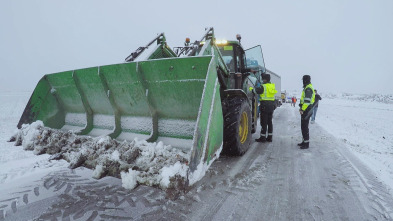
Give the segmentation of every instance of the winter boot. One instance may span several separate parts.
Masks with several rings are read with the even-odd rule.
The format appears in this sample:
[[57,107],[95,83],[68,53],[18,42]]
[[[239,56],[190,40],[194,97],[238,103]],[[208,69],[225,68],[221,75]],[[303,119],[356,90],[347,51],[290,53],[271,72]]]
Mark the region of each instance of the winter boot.
[[309,142],[305,143],[299,147],[301,148],[299,149],[308,149],[309,147]]
[[254,140],[257,142],[263,142],[261,143],[266,142],[266,137],[264,136],[260,136],[260,138]]
[[297,144],[299,146],[303,146],[305,144],[303,140],[302,142]]
[[272,135],[268,135],[267,139],[265,140],[268,142],[272,142]]

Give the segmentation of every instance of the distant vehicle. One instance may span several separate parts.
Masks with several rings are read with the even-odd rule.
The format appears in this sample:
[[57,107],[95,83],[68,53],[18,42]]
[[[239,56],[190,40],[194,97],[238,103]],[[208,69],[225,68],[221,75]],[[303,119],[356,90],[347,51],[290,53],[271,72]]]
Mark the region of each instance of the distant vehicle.
[[285,91],[281,93],[281,99],[282,103],[286,103],[286,91]]

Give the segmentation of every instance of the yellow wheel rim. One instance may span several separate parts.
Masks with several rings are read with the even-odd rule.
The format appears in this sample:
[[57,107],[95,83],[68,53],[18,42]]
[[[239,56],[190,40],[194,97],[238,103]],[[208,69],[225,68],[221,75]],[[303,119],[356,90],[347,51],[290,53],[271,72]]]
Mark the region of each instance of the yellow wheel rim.
[[239,128],[239,133],[240,141],[242,144],[247,140],[248,134],[248,116],[246,112],[243,112],[241,116]]

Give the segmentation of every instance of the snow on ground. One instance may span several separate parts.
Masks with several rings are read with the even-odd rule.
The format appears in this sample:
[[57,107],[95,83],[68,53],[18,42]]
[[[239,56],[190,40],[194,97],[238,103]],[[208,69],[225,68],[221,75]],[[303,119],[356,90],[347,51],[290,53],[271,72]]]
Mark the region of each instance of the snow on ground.
[[[383,182],[393,190],[393,130],[391,125],[393,125],[393,94],[384,95],[378,94],[326,93],[318,91],[322,98],[319,104],[315,123],[322,127],[336,138],[340,139],[347,144],[347,148],[376,174],[379,180]],[[290,91],[289,93],[298,98],[297,109],[300,99],[301,91]],[[310,124],[310,134],[312,137],[312,124]]]
[[[126,141],[120,142],[107,137],[100,137],[78,136],[71,132],[59,131],[44,127],[42,122],[38,121],[30,125],[23,125],[21,130],[16,130],[16,125],[27,103],[30,93],[17,94],[0,94],[0,114],[1,118],[0,143],[0,184],[6,185],[16,180],[21,179],[42,177],[54,170],[61,168],[69,168],[73,169],[82,166],[92,169],[91,176],[98,179],[107,175],[122,178],[123,188],[132,189],[139,184],[143,184],[163,188],[181,189],[185,182],[187,174],[189,154],[160,142],[156,143],[149,143],[143,140]],[[10,138],[14,142],[7,142]]]
[[71,164],[68,167],[72,169],[83,166],[94,170],[92,177],[99,179],[107,175],[117,177],[121,177],[123,181],[123,187],[130,189],[134,188],[139,184],[145,184],[151,186],[158,186],[165,189],[171,186],[170,178],[181,179],[185,183],[186,178],[188,154],[170,146],[165,146],[162,142],[154,143],[149,143],[144,140],[139,141],[137,138],[131,142],[125,141],[119,142],[107,136],[94,137],[86,136],[79,136],[71,131],[66,131],[56,130],[44,127],[43,121],[36,121],[29,125],[25,124],[11,139],[17,145],[22,145],[24,150],[31,150],[35,154],[40,155],[46,153],[51,155],[50,160],[64,159]]
[[[30,93],[2,93],[0,96],[0,168],[0,185],[7,183],[12,187],[12,182],[16,182],[23,177],[25,179],[32,178],[43,177],[49,172],[58,167],[62,167],[66,162],[64,161],[50,162],[48,160],[49,155],[36,156],[30,151],[25,151],[20,147],[16,147],[11,143],[6,142],[16,131],[16,125],[20,117],[29,98]],[[1,189],[5,188],[4,185]]]
[[[393,131],[392,127],[393,123],[393,95],[364,95],[344,93],[342,94],[328,94],[325,96],[321,94],[322,99],[319,104],[316,119],[316,124],[318,124],[335,137],[347,143],[348,148],[365,164],[377,175],[379,179],[389,186],[393,191]],[[309,126],[312,128],[312,124]]]
[[[61,156],[46,154],[48,150],[53,154],[57,151],[41,145],[31,146],[33,142],[26,142],[25,147],[35,151],[25,151],[23,146],[16,146],[12,143],[6,142],[10,137],[16,133],[16,126],[31,93],[0,93],[0,189],[12,189],[12,184],[22,179],[26,182],[30,177],[39,178],[58,168],[71,168],[80,164],[92,169],[91,176],[98,178],[107,173],[117,173],[117,177],[122,178],[123,186],[127,188],[133,188],[137,182],[155,186],[167,186],[170,178],[177,175],[181,177],[185,176],[184,162],[187,157],[184,153],[177,152],[162,143],[149,144],[144,141],[135,141],[127,143],[123,143],[104,137],[97,138],[83,137],[77,137],[71,133],[61,134],[69,137],[63,141],[69,144],[67,151],[62,152]],[[322,99],[319,106],[316,122],[335,137],[340,139],[347,143],[347,148],[351,151],[365,164],[378,175],[379,179],[393,189],[393,131],[390,127],[393,123],[393,95],[368,95],[334,94],[325,95],[321,93]],[[42,128],[38,122],[33,127],[32,133],[46,143],[50,137],[50,130]],[[160,159],[164,162],[170,158],[174,160],[168,164],[162,163],[160,168],[153,168],[152,165],[160,161],[154,154],[157,149],[167,149],[167,156]],[[77,151],[69,151],[77,139],[83,139],[86,146],[81,148]],[[102,153],[86,161],[86,156],[91,157],[90,151],[94,148]],[[144,162],[143,166],[135,165],[136,159],[134,154],[142,157],[140,161]],[[107,151],[108,145],[114,145],[118,147]],[[50,160],[58,157],[68,160],[71,164],[63,160]],[[147,179],[146,176],[151,168],[154,172],[150,171],[151,178]],[[112,166],[116,171],[108,171],[108,166]],[[41,155],[34,155],[34,153],[45,153]],[[313,124],[311,124],[311,137]],[[133,163],[129,160],[133,158]]]

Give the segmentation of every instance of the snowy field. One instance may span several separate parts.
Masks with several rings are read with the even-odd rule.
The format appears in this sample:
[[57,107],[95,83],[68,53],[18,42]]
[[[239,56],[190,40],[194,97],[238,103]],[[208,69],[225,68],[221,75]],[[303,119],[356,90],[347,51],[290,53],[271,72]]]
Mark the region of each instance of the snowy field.
[[[340,93],[338,94],[321,94],[322,99],[319,104],[315,123],[320,126],[332,135],[347,144],[346,147],[374,172],[378,178],[393,190],[393,131],[392,127],[393,123],[393,95],[362,94]],[[297,91],[291,91],[291,96],[294,95],[300,100],[300,93]],[[312,130],[313,124],[310,124],[311,140],[314,134]],[[299,101],[295,107],[298,108]]]
[[[393,131],[392,127],[393,123],[393,95],[360,94],[342,93],[337,94],[321,94],[322,100],[320,101],[315,123],[320,126],[332,135],[347,144],[346,147],[374,172],[378,178],[393,190]],[[300,93],[296,91],[290,92],[300,99]],[[311,140],[313,137],[312,124],[310,122],[310,128]],[[298,108],[298,102],[295,108]]]
[[[390,127],[393,123],[393,95],[369,95],[331,94],[327,95],[321,94],[322,98],[320,102],[315,124],[310,124],[311,142],[322,142],[314,139],[321,139],[313,131],[313,127],[319,126],[343,143],[340,147],[352,153],[375,174],[375,176],[389,188],[390,193],[393,193],[393,131]],[[3,202],[12,202],[11,207],[16,210],[16,203],[27,204],[28,199],[13,200],[9,195],[17,191],[14,186],[29,185],[34,186],[33,183],[53,172],[69,171],[70,163],[64,160],[49,160],[50,154],[35,155],[33,151],[25,151],[22,146],[17,146],[7,141],[16,131],[16,126],[31,93],[0,93],[0,191],[0,220],[7,217],[6,212],[10,210]],[[91,179],[97,171],[83,168],[75,171],[79,176]],[[38,189],[34,189],[34,194],[38,195]],[[198,197],[194,201],[201,202]],[[45,197],[41,191],[40,197]],[[281,108],[290,108],[286,105]],[[312,143],[310,148],[314,148]],[[197,192],[201,191],[198,187]]]
[[354,154],[376,174],[376,176],[393,190],[393,131],[392,127],[393,123],[393,95],[353,95],[349,94],[329,95],[323,98],[323,93],[317,113],[316,122],[318,124],[335,137],[340,139],[348,144],[347,146]]

